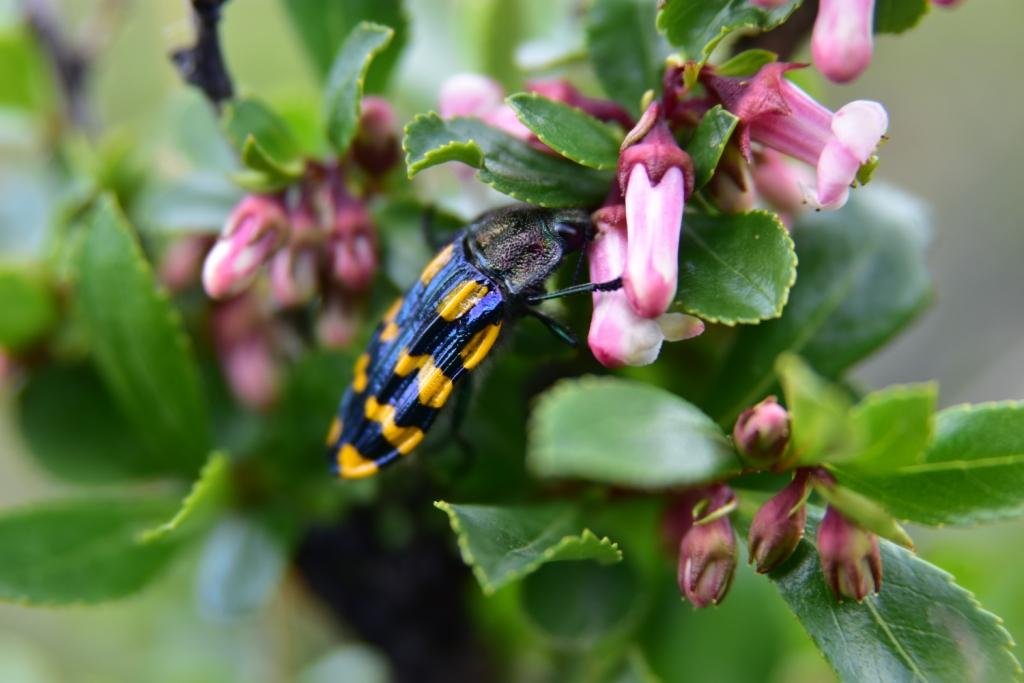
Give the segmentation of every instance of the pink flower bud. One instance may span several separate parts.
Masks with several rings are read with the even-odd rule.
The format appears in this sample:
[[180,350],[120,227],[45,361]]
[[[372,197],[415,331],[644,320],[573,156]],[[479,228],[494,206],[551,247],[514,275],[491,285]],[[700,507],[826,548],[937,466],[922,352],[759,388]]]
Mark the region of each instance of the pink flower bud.
[[441,86],[439,97],[439,113],[442,118],[479,116],[503,104],[504,92],[502,86],[492,79],[478,74],[464,73],[449,77]]
[[319,344],[324,348],[345,349],[354,341],[358,329],[359,317],[354,304],[338,291],[329,293],[325,298],[324,305],[318,316],[316,324],[316,333]]
[[383,98],[371,95],[363,97],[358,131],[352,145],[352,155],[356,162],[371,175],[378,176],[385,174],[399,161],[401,151],[398,136],[398,125],[396,116],[390,104]]
[[817,544],[823,574],[828,585],[837,600],[848,598],[860,602],[870,593],[876,593],[880,590],[882,581],[882,565],[878,537],[845,518],[830,505],[818,529]]
[[754,153],[751,171],[756,191],[760,198],[782,215],[784,220],[791,219],[802,211],[814,197],[816,181],[814,173],[806,165],[791,161],[778,152],[770,148],[764,147]]
[[793,480],[780,492],[766,502],[756,513],[749,530],[748,541],[751,563],[755,564],[759,573],[768,573],[789,558],[804,535],[807,512],[805,502],[809,490],[808,473],[803,470],[798,470]]
[[656,318],[667,310],[676,293],[678,273],[678,250],[685,199],[693,189],[693,168],[691,159],[676,143],[665,121],[661,118],[658,103],[653,103],[636,128],[627,135],[626,141],[640,140],[624,148],[619,158],[619,183],[625,198],[627,237],[626,265],[622,275],[625,292],[634,311],[644,318]]
[[199,280],[204,258],[214,242],[213,238],[206,235],[189,235],[174,240],[163,253],[160,260],[158,272],[161,283],[172,293],[178,293],[196,284]]
[[352,197],[340,184],[340,180],[334,199],[334,223],[327,244],[328,256],[332,265],[332,275],[337,282],[354,291],[361,291],[367,288],[371,282],[376,270],[377,264],[376,230],[369,212],[364,203]]
[[811,48],[814,64],[827,78],[839,84],[855,80],[870,65],[873,49],[873,29],[875,0],[820,0],[817,16],[812,35]]
[[729,488],[723,485],[716,485],[710,489],[706,499],[706,505],[699,504],[693,525],[683,536],[680,546],[677,578],[681,594],[697,608],[703,608],[720,602],[725,596],[731,584],[737,562],[736,557],[737,551],[735,535],[728,516],[729,511],[735,506],[735,496]]
[[770,396],[754,406],[743,411],[737,419],[733,432],[734,443],[741,456],[751,465],[761,468],[769,467],[777,462],[787,447],[790,435],[790,420],[787,410],[776,402],[776,396]]
[[269,323],[255,296],[251,294],[243,294],[216,307],[213,313],[213,330],[215,343],[220,364],[230,389],[239,402],[254,410],[263,411],[271,408],[278,398],[281,380],[279,364],[272,343]]
[[210,297],[220,299],[232,296],[247,288],[255,278],[259,269],[287,239],[289,229],[283,206],[278,198],[262,195],[248,195],[237,204],[220,236],[206,257],[203,267],[202,278],[205,290]]
[[286,307],[296,306],[308,302],[316,292],[317,282],[317,268],[318,254],[316,250],[311,248],[293,248],[289,247],[276,253],[272,258],[269,271],[270,275],[271,294],[278,303]]
[[[664,336],[656,320],[639,317],[633,310],[624,291],[620,289],[614,291],[594,292],[592,296],[594,308],[587,342],[596,359],[607,367],[618,367],[624,365],[648,365],[657,358]],[[590,245],[588,253],[591,282],[606,282],[621,276],[626,263],[627,246],[624,208],[620,205],[601,209],[593,217],[599,233]]]

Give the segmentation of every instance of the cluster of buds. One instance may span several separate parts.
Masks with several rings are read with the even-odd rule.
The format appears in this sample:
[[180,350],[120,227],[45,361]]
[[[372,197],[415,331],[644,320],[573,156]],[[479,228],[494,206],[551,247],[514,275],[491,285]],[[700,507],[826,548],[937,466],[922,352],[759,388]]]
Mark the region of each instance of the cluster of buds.
[[[815,67],[835,83],[846,83],[857,79],[869,66],[873,55],[873,35],[875,8],[875,0],[820,0],[811,38],[811,51]],[[772,8],[782,5],[787,0],[751,0],[752,4],[765,8]],[[931,0],[934,5],[949,6],[956,4],[960,0]]]
[[678,550],[677,579],[681,595],[695,607],[702,608],[720,603],[730,589],[737,562],[737,542],[729,517],[736,506],[736,497],[730,488],[722,484],[715,484],[708,487],[685,492],[674,501],[663,518],[665,536]]

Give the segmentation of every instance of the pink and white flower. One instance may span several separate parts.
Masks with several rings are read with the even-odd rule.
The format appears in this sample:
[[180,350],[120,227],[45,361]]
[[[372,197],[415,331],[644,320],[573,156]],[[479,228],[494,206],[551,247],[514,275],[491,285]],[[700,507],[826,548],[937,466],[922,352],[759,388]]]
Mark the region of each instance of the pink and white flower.
[[202,278],[205,290],[211,298],[220,299],[238,294],[252,283],[261,267],[287,240],[289,232],[288,221],[280,198],[264,195],[248,195],[234,208],[220,236],[206,257],[203,267]]
[[845,83],[856,79],[870,64],[873,51],[873,28],[875,0],[820,0],[819,7],[812,34],[811,49],[814,65],[830,80],[839,83]]

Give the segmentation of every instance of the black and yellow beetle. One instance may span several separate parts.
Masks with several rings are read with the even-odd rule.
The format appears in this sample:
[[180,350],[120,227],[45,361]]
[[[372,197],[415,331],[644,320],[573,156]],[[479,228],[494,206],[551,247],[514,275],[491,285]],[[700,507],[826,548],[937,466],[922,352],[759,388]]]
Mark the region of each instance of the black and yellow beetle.
[[481,364],[512,320],[529,313],[545,321],[562,339],[571,339],[570,333],[532,307],[542,300],[571,293],[618,288],[620,281],[581,285],[545,295],[544,284],[567,254],[579,250],[589,238],[592,230],[588,214],[581,210],[553,210],[518,205],[493,211],[478,218],[437,253],[408,292],[389,307],[363,354],[355,362],[352,382],[345,392],[326,440],[332,469],[343,478],[365,478],[417,448],[460,380]]

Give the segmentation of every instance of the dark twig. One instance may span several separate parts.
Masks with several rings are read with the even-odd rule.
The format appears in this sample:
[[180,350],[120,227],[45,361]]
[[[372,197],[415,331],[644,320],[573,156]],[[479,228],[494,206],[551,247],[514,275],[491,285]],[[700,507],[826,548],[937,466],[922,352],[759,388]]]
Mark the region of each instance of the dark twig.
[[736,44],[735,48],[736,52],[754,48],[766,49],[779,55],[780,60],[788,61],[792,56],[802,45],[812,30],[818,9],[818,0],[806,0],[785,23],[773,30],[762,34],[741,38]]
[[221,16],[221,9],[227,0],[191,0],[196,30],[196,41],[194,46],[177,50],[171,54],[171,59],[184,80],[200,89],[215,107],[219,110],[221,103],[233,96],[233,84],[224,60],[220,44],[218,26]]

